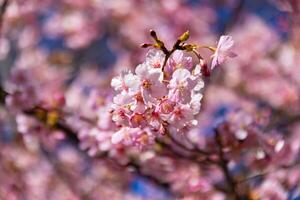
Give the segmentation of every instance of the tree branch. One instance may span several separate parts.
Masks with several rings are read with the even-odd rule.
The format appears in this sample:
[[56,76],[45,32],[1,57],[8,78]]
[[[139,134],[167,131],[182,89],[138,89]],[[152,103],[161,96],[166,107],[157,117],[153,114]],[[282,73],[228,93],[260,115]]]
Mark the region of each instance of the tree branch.
[[228,161],[225,157],[223,150],[223,145],[221,136],[218,129],[215,129],[215,140],[218,148],[219,162],[220,166],[222,170],[226,181],[228,185],[229,192],[232,196],[232,199],[234,200],[238,200],[243,199],[239,196],[237,188],[237,184],[233,177],[231,175],[228,166]]
[[6,11],[9,1],[10,0],[4,0],[1,5],[0,8],[0,34],[2,33],[3,21],[4,15]]
[[[98,157],[99,158],[103,158],[118,165],[118,166],[122,168],[126,168],[130,167],[134,170],[133,174],[134,173],[138,176],[144,177],[150,181],[153,182],[168,191],[170,190],[169,185],[168,183],[161,182],[161,180],[153,176],[149,175],[143,174],[141,168],[137,162],[132,159],[125,165],[120,164],[118,161],[112,158],[108,157],[107,153],[105,152]],[[80,141],[76,133],[64,122],[64,119],[60,118],[59,119],[54,128],[55,128],[64,132],[67,137],[68,140],[72,142],[78,149]],[[23,112],[28,115],[44,123],[44,121],[40,119],[39,119],[35,116],[36,110],[37,109],[44,109],[42,108],[34,108]],[[8,94],[0,85],[0,104],[4,104],[5,102],[5,98]],[[45,153],[46,151],[42,151],[45,152],[43,153],[49,157],[49,153]],[[43,111],[47,112],[47,109]]]
[[220,34],[223,34],[230,30],[235,24],[238,20],[240,15],[241,14],[245,4],[245,0],[239,0],[238,2],[231,12],[231,14],[230,18],[226,23],[220,32],[222,33]]

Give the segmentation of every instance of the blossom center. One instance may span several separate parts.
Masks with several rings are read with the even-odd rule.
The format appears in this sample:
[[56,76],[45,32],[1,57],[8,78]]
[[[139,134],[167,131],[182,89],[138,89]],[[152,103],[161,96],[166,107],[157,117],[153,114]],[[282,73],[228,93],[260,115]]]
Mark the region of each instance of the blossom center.
[[178,87],[179,92],[183,93],[185,89],[185,85],[183,83],[179,83],[181,84],[178,84],[177,89]]
[[176,109],[174,112],[174,115],[178,118],[182,118],[183,117],[182,113],[180,109]]
[[160,68],[161,66],[162,65],[158,62],[152,64],[153,68]]
[[144,80],[142,84],[142,87],[145,89],[149,90],[150,89],[152,84],[151,83],[149,80]]
[[143,98],[140,92],[136,94],[135,97],[136,101],[139,102],[143,102]]
[[173,111],[174,107],[174,103],[168,102],[163,102],[161,105],[161,111],[166,114],[167,114]]

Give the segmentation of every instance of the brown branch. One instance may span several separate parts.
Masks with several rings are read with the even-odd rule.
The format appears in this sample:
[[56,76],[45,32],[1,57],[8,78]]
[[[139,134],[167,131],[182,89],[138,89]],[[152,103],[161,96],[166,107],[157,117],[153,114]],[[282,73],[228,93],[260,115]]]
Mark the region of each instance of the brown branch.
[[42,145],[41,147],[41,152],[44,157],[52,167],[52,168],[57,175],[58,178],[70,189],[72,193],[81,199],[85,199],[87,198],[85,194],[82,194],[74,184],[65,170],[61,167],[59,162],[56,158],[56,155],[54,155],[49,151],[47,151]]
[[150,44],[144,43],[140,46],[143,48],[153,47],[161,50],[165,55],[165,56],[162,67],[162,71],[164,74],[165,77],[166,75],[164,70],[168,60],[171,56],[176,50],[182,50],[191,51],[186,47],[190,47],[190,49],[193,45],[188,44],[187,46],[184,42],[188,40],[190,33],[189,35],[189,31],[184,32],[181,36],[179,36],[174,44],[173,43],[172,49],[169,50],[165,45],[163,41],[160,39],[159,38],[154,30],[150,30],[150,34],[153,39],[155,42],[154,44]]
[[[134,170],[133,174],[134,173],[138,176],[144,177],[150,181],[160,186],[168,191],[170,190],[169,186],[167,183],[161,182],[161,180],[149,174],[147,175],[142,173],[141,167],[139,166],[137,162],[132,159],[125,165],[120,164],[118,161],[112,158],[109,158],[106,152],[104,152],[97,158],[103,158],[118,165],[119,167],[126,168],[130,167]],[[66,135],[68,140],[71,141],[78,149],[80,141],[75,131],[65,123],[63,118],[59,118],[59,119],[56,124],[53,128],[63,131]],[[29,110],[23,111],[26,114],[42,122],[43,123],[45,123],[44,119],[40,119],[35,116],[37,109],[47,112],[48,111],[42,108],[38,107]],[[5,101],[5,97],[9,94],[8,93],[4,91],[2,87],[0,86],[1,101],[0,102],[2,105]],[[49,153],[45,153],[46,151],[44,151],[46,156],[47,154],[49,159]]]
[[219,164],[222,170],[229,189],[229,194],[232,195],[232,199],[234,200],[238,200],[242,199],[238,193],[237,186],[237,184],[233,177],[231,175],[228,166],[228,161],[225,157],[223,150],[223,145],[221,136],[218,129],[215,129],[215,139],[218,149],[219,160]]
[[158,140],[157,138],[156,143],[164,147],[164,152],[160,152],[161,155],[166,155],[174,159],[179,159],[189,161],[198,164],[203,165],[207,165],[218,164],[213,160],[207,155],[202,155],[198,153],[200,152],[194,153],[196,152],[189,152],[189,154],[181,152],[181,151],[174,149],[172,145],[162,140]]
[[[247,101],[251,101],[256,102],[264,106],[264,107],[269,109],[272,113],[270,122],[267,126],[262,129],[266,132],[267,132],[273,129],[280,129],[288,127],[298,122],[300,122],[300,115],[297,113],[291,113],[287,110],[283,108],[279,108],[275,107],[272,105],[267,101],[260,97],[259,95],[251,94],[244,88],[243,84],[241,84],[236,87],[232,88],[239,97]],[[220,86],[223,83],[219,83]]]
[[230,30],[235,24],[238,20],[240,16],[240,15],[242,12],[245,4],[245,0],[239,0],[236,5],[231,12],[231,14],[230,18],[226,23],[223,28],[220,32],[222,33],[220,34],[223,34]]
[[9,1],[10,0],[4,0],[1,5],[0,10],[0,34],[2,33],[3,21],[4,15],[6,11]]
[[198,148],[198,147],[187,138],[186,138],[188,142],[192,145],[192,148],[189,148],[185,145],[179,141],[174,137],[170,134],[168,132],[166,136],[171,140],[169,141],[171,141],[179,147],[183,149],[183,150],[188,152],[197,154],[205,156],[209,156],[213,154],[212,153],[207,151],[203,149]]
[[8,94],[0,85],[0,104],[3,105],[5,104],[5,99]]
[[[97,158],[101,158],[107,161],[111,162],[115,164],[119,167],[124,169],[124,170],[128,168],[129,167],[133,169],[134,170],[133,172],[135,175],[143,177],[159,186],[163,188],[167,191],[171,190],[170,189],[169,187],[170,187],[168,183],[163,182],[159,179],[149,174],[144,174],[141,169],[141,167],[134,159],[130,159],[128,163],[125,165],[123,165],[116,160],[116,159],[109,157],[107,152],[102,152],[101,155],[97,156]],[[58,129],[63,131],[67,135],[69,140],[73,142],[74,145],[78,148],[80,141],[76,134],[68,125],[64,123],[63,119],[60,119],[57,124],[56,127]]]
[[249,181],[253,179],[260,178],[265,176],[279,171],[280,170],[285,170],[290,169],[295,167],[299,167],[297,166],[300,165],[300,160],[298,160],[293,163],[288,165],[282,165],[272,170],[262,172],[258,174],[252,175],[242,179],[238,180],[237,183],[241,183]]

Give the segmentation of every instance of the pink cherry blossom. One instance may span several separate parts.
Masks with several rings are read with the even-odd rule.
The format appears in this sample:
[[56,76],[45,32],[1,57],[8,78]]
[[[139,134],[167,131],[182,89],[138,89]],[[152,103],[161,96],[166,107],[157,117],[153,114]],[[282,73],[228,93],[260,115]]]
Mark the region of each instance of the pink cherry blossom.
[[135,71],[138,77],[140,78],[141,82],[141,93],[144,99],[145,103],[152,102],[150,103],[155,103],[155,99],[158,99],[163,97],[166,93],[167,92],[166,87],[161,81],[161,79],[163,75],[161,71],[159,70],[154,70],[150,68],[146,64],[142,64],[137,67]]
[[133,93],[138,90],[139,84],[140,86],[140,81],[138,77],[130,72],[130,71],[127,72],[123,71],[120,76],[118,76],[112,79],[111,84],[111,85],[116,91],[120,91],[128,93]]
[[172,74],[176,69],[181,68],[185,68],[189,70],[191,70],[193,66],[192,59],[192,57],[184,56],[184,53],[181,51],[175,51],[171,57],[168,61],[168,65],[166,67],[167,73]]
[[231,50],[234,44],[234,42],[231,36],[221,35],[223,36],[221,36],[214,54],[212,57],[212,64],[211,69],[214,69],[216,66],[221,64],[225,62],[228,58],[232,58],[236,56],[237,55],[233,52]]
[[149,67],[150,65],[150,68],[158,69],[162,68],[165,56],[162,51],[159,51],[155,49],[153,49],[149,51],[148,52],[146,56],[146,62],[145,62]]
[[120,129],[120,130],[113,134],[112,138],[112,142],[113,144],[117,144],[121,142],[126,145],[130,145],[143,146],[147,145],[153,142],[152,132],[146,129],[134,128],[124,127]]
[[191,108],[187,105],[183,105],[177,104],[179,105],[176,105],[173,111],[168,116],[168,117],[167,121],[175,127],[175,128],[180,129],[186,126],[192,125],[194,117],[193,118],[193,113],[191,112]]
[[[146,61],[136,67],[135,74],[128,72],[114,78],[111,84],[118,93],[113,97],[112,112],[112,120],[117,124],[117,130],[112,139],[116,143],[123,143],[127,145],[134,142],[133,140],[137,134],[138,128],[142,130],[147,129],[153,132],[152,136],[163,135],[170,131],[178,131],[185,132],[191,127],[197,124],[195,117],[200,112],[201,90],[204,85],[201,77],[201,73],[195,69],[192,74],[186,67],[190,67],[183,64],[174,71],[170,71],[172,79],[169,81],[163,80],[164,76],[161,68],[152,67],[149,62],[159,58],[160,54],[158,50],[150,50],[146,57]],[[182,54],[178,54],[181,60],[190,60]],[[127,79],[133,80],[134,84],[126,84]],[[130,91],[131,87],[135,89]],[[136,88],[137,84],[140,87]]]
[[191,101],[191,95],[192,89],[196,86],[197,82],[197,79],[193,80],[193,78],[190,72],[186,69],[180,69],[182,68],[175,70],[170,81],[170,83],[168,86],[170,89],[170,91],[168,95],[171,99],[177,102],[187,103]]

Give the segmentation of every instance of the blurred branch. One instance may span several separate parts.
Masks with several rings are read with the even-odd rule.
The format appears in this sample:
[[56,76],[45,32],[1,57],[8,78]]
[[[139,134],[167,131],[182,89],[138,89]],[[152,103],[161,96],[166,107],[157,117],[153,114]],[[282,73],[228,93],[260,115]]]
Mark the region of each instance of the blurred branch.
[[[110,158],[106,152],[103,152],[102,154],[97,157],[105,160],[115,164],[119,167],[124,169],[124,170],[128,168],[129,167],[133,169],[133,173],[134,173],[138,176],[139,176],[143,177],[152,182],[160,186],[168,191],[169,191],[169,186],[168,184],[163,182],[159,179],[153,176],[146,174],[143,173],[140,166],[134,159],[130,159],[128,163],[125,165],[123,165],[113,158]],[[60,119],[57,123],[55,127],[56,128],[63,131],[66,135],[69,140],[78,148],[79,146],[80,141],[78,137],[77,136],[76,132],[73,131],[68,125],[64,123],[64,119]]]
[[[185,153],[181,152],[181,150],[173,148],[172,144],[165,142],[167,141],[160,140],[156,140],[156,143],[164,147],[164,152],[160,152],[161,155],[166,155],[174,159],[180,159],[192,162],[197,164],[204,165],[217,164],[214,160],[210,159],[209,155],[204,155],[200,152],[191,152]],[[188,149],[187,150],[183,150],[184,152],[188,151]],[[174,144],[177,146],[175,147],[180,147],[176,145],[178,144]],[[214,154],[209,154],[212,155]]]
[[[26,184],[22,175],[22,169],[18,166],[16,165],[15,160],[12,156],[7,156],[6,151],[4,151],[0,153],[0,163],[1,181],[5,180],[8,187],[0,187],[0,199],[6,199],[12,194],[18,198],[16,199],[21,199],[26,189]],[[6,180],[5,178],[6,177],[9,179]],[[9,181],[7,181],[7,180],[11,180]],[[2,183],[1,186],[3,186]]]
[[235,7],[232,9],[230,18],[229,19],[223,27],[224,28],[220,31],[221,33],[222,34],[223,34],[230,30],[235,24],[238,20],[240,16],[240,15],[242,12],[245,4],[245,0],[238,0],[238,1]]
[[189,148],[180,141],[179,141],[169,133],[167,133],[167,138],[179,147],[185,150],[186,151],[188,151],[192,153],[196,153],[204,156],[208,156],[212,155],[212,152],[209,152],[203,149],[201,149],[196,145],[193,143],[186,137],[186,139],[192,146],[192,148]]
[[2,32],[3,21],[4,15],[5,14],[9,1],[10,0],[4,0],[1,5],[0,10],[0,35]]
[[219,158],[219,162],[221,169],[223,172],[226,182],[227,182],[230,195],[232,195],[232,199],[235,200],[240,200],[242,199],[238,193],[237,186],[237,184],[233,177],[231,176],[230,171],[228,167],[228,161],[225,157],[223,150],[223,147],[222,138],[220,134],[218,129],[215,129],[215,140],[217,145]]
[[42,146],[40,147],[42,155],[47,159],[47,160],[52,167],[57,176],[72,192],[75,195],[81,199],[86,199],[87,197],[79,191],[73,183],[66,171],[61,167],[59,162],[56,158],[56,155],[54,155],[49,151],[48,151]]
[[[108,161],[112,162],[122,168],[126,168],[131,167],[136,175],[139,176],[144,177],[154,183],[164,188],[168,191],[169,191],[169,186],[167,183],[161,182],[161,180],[153,176],[144,174],[143,173],[138,163],[132,159],[125,165],[120,164],[117,160],[108,157],[108,156],[105,152],[98,157],[100,158],[104,158]],[[63,118],[59,118],[59,119],[54,128],[55,128],[62,131],[66,134],[68,140],[70,141],[78,148],[80,140],[77,136],[76,132],[75,132],[65,123]],[[47,112],[47,111],[42,108],[35,108],[25,111],[23,111],[24,113],[37,119],[38,120],[44,122],[40,119],[39,119],[35,116],[37,109]],[[0,85],[0,104],[4,105],[5,101],[5,98],[8,94]],[[51,161],[53,161],[51,154],[44,149],[43,151],[45,155]],[[56,169],[59,171],[61,170]],[[56,166],[55,164],[54,167]]]
[[3,105],[5,104],[5,99],[8,94],[0,85],[0,104]]
[[293,163],[288,165],[282,165],[272,170],[262,172],[258,174],[252,175],[245,178],[237,181],[239,183],[246,182],[254,179],[263,177],[272,173],[274,173],[280,170],[290,169],[295,167],[299,167],[297,166],[300,165],[300,160],[298,160]]
[[275,107],[265,100],[259,96],[254,94],[250,94],[243,86],[242,84],[238,86],[233,88],[232,88],[239,97],[246,100],[247,101],[252,101],[258,103],[264,107],[270,109],[271,113],[272,111],[271,118],[269,124],[265,127],[262,130],[267,132],[273,129],[283,129],[288,127],[294,124],[295,123],[300,122],[300,117],[299,113],[290,113],[289,110],[283,108],[279,108]]
[[300,122],[300,114],[296,113],[295,114],[291,114],[287,111],[282,109],[279,109],[271,107],[270,108],[272,112],[271,119],[267,126],[266,127],[265,126],[263,130],[267,132],[272,130],[275,129],[280,130],[284,130],[299,122]]

